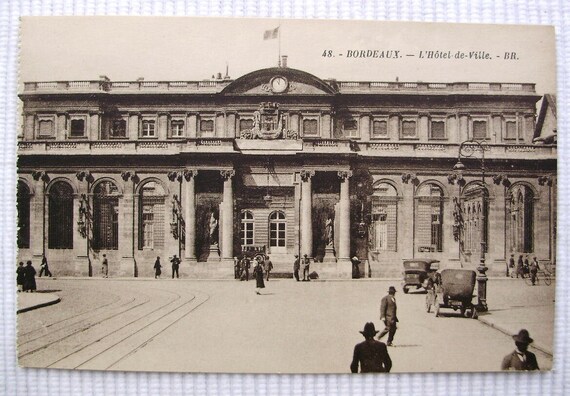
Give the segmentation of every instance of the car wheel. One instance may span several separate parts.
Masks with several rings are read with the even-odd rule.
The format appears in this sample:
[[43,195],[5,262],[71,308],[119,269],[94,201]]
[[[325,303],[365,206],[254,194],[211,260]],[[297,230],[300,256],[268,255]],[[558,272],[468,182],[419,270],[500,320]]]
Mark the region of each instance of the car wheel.
[[403,291],[406,295],[408,293],[409,289],[407,287],[403,287]]

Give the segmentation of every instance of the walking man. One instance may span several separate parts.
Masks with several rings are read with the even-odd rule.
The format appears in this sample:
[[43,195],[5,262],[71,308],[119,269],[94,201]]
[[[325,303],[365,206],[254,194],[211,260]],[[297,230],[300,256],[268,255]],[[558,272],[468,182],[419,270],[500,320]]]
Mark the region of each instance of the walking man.
[[310,276],[309,278],[310,270],[310,259],[309,259],[307,254],[304,254],[303,261],[303,281],[310,281]]
[[296,280],[296,281],[300,281],[299,275],[300,267],[300,260],[298,255],[295,255],[294,266],[294,276]]
[[373,323],[370,322],[365,324],[364,330],[359,332],[365,337],[366,340],[356,345],[354,349],[353,358],[350,368],[352,373],[357,373],[359,365],[360,364],[360,373],[377,372],[390,372],[392,366],[392,362],[385,344],[382,342],[374,340],[374,336],[378,333]]
[[515,267],[515,265],[514,254],[511,254],[511,256],[509,260],[509,262],[506,269],[506,277],[509,277],[509,268],[513,271]]
[[44,254],[40,267],[40,270],[39,277],[42,277],[42,273],[43,274],[46,276],[52,277],[52,273],[50,272],[48,264],[47,259]]
[[106,254],[103,254],[102,269],[102,275],[104,278],[108,278],[108,259],[106,258]]
[[155,273],[155,279],[156,279],[160,278],[161,272],[161,267],[160,258],[158,255],[154,265]]
[[378,338],[379,340],[388,333],[387,346],[392,346],[392,344],[397,327],[396,324],[398,320],[396,312],[397,312],[397,306],[396,302],[395,297],[396,290],[394,286],[390,286],[388,292],[389,294],[382,298],[381,302],[380,313],[380,320],[385,323],[385,328],[380,334]]
[[[251,264],[249,258],[246,256],[244,256],[243,260],[242,271],[244,271],[245,275],[245,280],[248,281],[249,281],[249,272]],[[241,279],[243,280],[243,276]]]
[[536,282],[536,279],[538,270],[540,270],[539,264],[536,257],[534,257],[532,262],[530,265],[530,273],[532,285],[534,286]]
[[172,268],[172,279],[174,279],[174,275],[176,274],[176,278],[179,278],[179,270],[180,260],[175,254],[171,260]]
[[516,349],[511,353],[504,357],[501,366],[501,370],[517,370],[521,371],[538,370],[539,369],[535,354],[527,351],[529,344],[533,342],[533,339],[529,336],[529,332],[525,329],[521,329],[518,334],[512,336],[513,340],[515,341]]
[[516,277],[518,278],[520,274],[521,278],[524,278],[523,265],[523,257],[524,256],[520,255],[517,262],[516,269]]
[[273,265],[271,261],[269,256],[266,256],[266,259],[264,265],[265,265],[266,277],[267,282],[269,279],[269,275],[272,269],[273,269]]

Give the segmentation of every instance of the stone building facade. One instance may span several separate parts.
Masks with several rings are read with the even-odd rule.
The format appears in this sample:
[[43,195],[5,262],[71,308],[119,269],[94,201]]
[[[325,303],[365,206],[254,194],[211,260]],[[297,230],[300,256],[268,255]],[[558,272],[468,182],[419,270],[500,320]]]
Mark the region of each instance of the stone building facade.
[[[502,271],[510,254],[533,254],[541,260],[554,260],[553,238],[556,203],[552,190],[556,174],[556,144],[533,144],[538,96],[533,84],[453,82],[449,83],[350,81],[325,80],[291,67],[260,69],[234,80],[227,78],[193,81],[88,81],[26,82],[20,97],[23,102],[23,122],[18,144],[18,259],[36,261],[45,254],[54,272],[61,275],[98,275],[102,254],[107,254],[111,276],[150,276],[157,255],[168,268],[173,253],[182,257],[181,275],[192,277],[233,277],[233,258],[253,249],[266,249],[278,272],[292,272],[293,254],[308,255],[321,278],[352,276],[350,257],[360,257],[360,276],[382,277],[399,274],[403,258],[437,258],[446,266],[476,267],[482,247],[490,271]],[[461,161],[467,169],[460,175],[453,171],[462,141],[480,141],[485,147],[464,143]]]

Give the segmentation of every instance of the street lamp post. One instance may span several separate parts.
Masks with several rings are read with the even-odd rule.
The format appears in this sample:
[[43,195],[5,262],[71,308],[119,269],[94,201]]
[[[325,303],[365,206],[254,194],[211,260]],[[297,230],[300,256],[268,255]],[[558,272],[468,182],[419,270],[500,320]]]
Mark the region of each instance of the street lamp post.
[[474,157],[476,150],[481,152],[480,162],[481,176],[482,208],[480,223],[481,230],[480,235],[481,237],[480,262],[477,268],[478,273],[477,278],[477,298],[478,296],[477,310],[483,312],[488,310],[487,301],[487,282],[488,278],[486,274],[487,269],[485,256],[486,246],[486,222],[485,215],[487,200],[485,188],[485,157],[486,143],[471,139],[460,143],[457,162],[452,169],[457,172],[460,180],[462,177],[462,172],[466,169],[465,165],[461,162],[461,158],[467,158]]

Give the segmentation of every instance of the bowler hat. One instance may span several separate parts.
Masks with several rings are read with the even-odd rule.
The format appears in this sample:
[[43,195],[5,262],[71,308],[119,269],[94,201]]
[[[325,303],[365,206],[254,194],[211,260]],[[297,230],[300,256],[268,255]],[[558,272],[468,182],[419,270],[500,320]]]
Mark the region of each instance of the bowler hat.
[[357,256],[355,256],[351,259],[354,261],[358,261],[359,260]]
[[533,339],[529,336],[529,332],[525,329],[521,329],[518,334],[512,336],[513,339],[517,342],[528,344],[532,343]]
[[396,292],[396,288],[394,286],[390,286],[388,290],[389,293],[394,293]]
[[375,330],[375,327],[373,323],[371,322],[365,323],[364,330],[359,332],[364,335],[366,337],[373,337],[380,331]]

